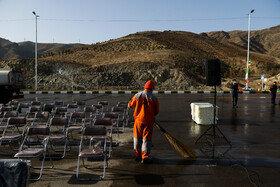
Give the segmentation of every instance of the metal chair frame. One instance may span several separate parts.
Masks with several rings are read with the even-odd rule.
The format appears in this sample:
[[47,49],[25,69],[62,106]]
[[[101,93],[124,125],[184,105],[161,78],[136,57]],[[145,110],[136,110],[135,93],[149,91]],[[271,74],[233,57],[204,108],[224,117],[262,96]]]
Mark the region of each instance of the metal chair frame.
[[119,133],[119,113],[115,112],[107,112],[109,113],[104,113],[103,116],[103,118],[109,118],[111,119],[113,123],[112,132],[113,134],[114,127],[115,127],[117,135],[116,133],[116,140],[115,144],[118,145]]
[[128,126],[129,118],[129,112],[128,103],[130,102],[126,101],[122,101],[118,102],[117,106],[120,106],[125,108],[125,126]]
[[[64,142],[63,151],[62,150],[63,154],[61,157],[58,158],[64,158],[66,153],[67,145],[68,143],[69,148],[68,152],[70,149],[68,137],[67,134],[68,136],[69,119],[65,117],[60,118],[58,117],[52,117],[52,119],[50,121],[50,130],[49,143],[53,151],[58,152],[62,152],[59,150],[54,148],[53,143],[58,142]],[[53,129],[56,127],[60,127],[59,129],[55,131]]]
[[101,104],[103,107],[103,111],[106,110],[104,111],[108,111],[109,102],[107,101],[99,101],[98,104]]
[[37,112],[41,112],[41,106],[37,105],[31,105],[29,109],[29,112],[27,117],[27,121],[29,122],[33,122],[35,120],[35,116]]
[[[96,127],[98,126],[88,126],[83,128],[82,133],[79,149],[78,161],[77,166],[77,171],[76,176],[77,180],[101,180],[105,178],[106,172],[106,168],[108,167],[107,152],[107,132],[106,127],[102,126]],[[102,177],[96,178],[83,178],[79,177],[80,160],[82,157],[83,165],[84,167],[88,169],[100,169],[100,167],[89,167],[85,165],[84,158],[102,158],[103,156],[103,173]],[[92,141],[96,140],[92,138],[94,136],[99,136],[104,139],[103,149],[99,149],[93,148]],[[84,142],[86,141],[85,138],[89,139],[89,144],[88,149],[84,149]]]
[[[6,127],[3,131],[2,136],[0,139],[0,146],[1,146],[3,142],[10,145],[11,142],[15,142],[16,141],[21,143],[23,139],[27,124],[27,121],[25,117],[9,117],[7,123]],[[13,128],[12,133],[11,135],[6,135],[7,129],[10,127],[15,127],[18,132],[16,135]],[[19,127],[23,127],[23,131],[21,132],[20,133]]]
[[[93,126],[101,126],[106,127],[106,129],[109,134],[108,136],[107,134],[107,141],[111,142],[110,143],[109,148],[109,159],[111,156],[112,149],[113,139],[112,135],[113,127],[113,122],[111,118],[95,118],[97,119],[93,119]],[[96,137],[93,137],[93,139],[99,139],[101,138]]]
[[[75,113],[71,113],[69,122],[68,133],[72,134],[71,135],[71,139],[74,139],[73,132],[73,131],[77,131],[81,132],[81,131],[85,124],[85,119],[86,117],[85,112],[73,112]],[[68,135],[68,139],[70,143],[69,137]]]
[[103,105],[101,104],[93,104],[92,106],[96,108],[96,118],[98,115],[102,115],[103,113]]
[[53,103],[46,103],[45,105],[44,103],[43,110],[43,111],[47,111],[48,112],[53,116],[55,107],[55,104]]
[[124,107],[120,106],[114,106],[116,107],[112,107],[112,112],[116,112],[119,113],[120,117],[119,115],[119,124],[122,123],[122,128],[124,132],[124,125],[126,120],[125,109]]
[[67,104],[67,114],[70,114],[71,116],[71,113],[75,112],[79,109],[77,104],[75,103],[73,104]]
[[[18,112],[16,111],[8,111],[4,112],[4,113],[1,119],[0,120],[0,130],[2,130],[2,134],[7,128],[15,128],[15,126],[7,125],[7,122],[9,117],[16,117],[18,116]],[[1,123],[5,122],[6,124],[4,125]]]
[[[44,163],[46,156],[47,151],[49,155],[49,153],[48,148],[47,150],[49,140],[50,128],[47,126],[32,126],[27,128],[27,131],[24,139],[21,145],[18,153],[16,153],[14,157],[18,158],[19,159],[24,158],[22,159],[30,158],[43,157],[42,160],[41,167],[35,167],[31,165],[33,169],[40,169],[40,173],[38,178],[30,179],[28,180],[34,180],[36,181],[40,179],[43,173],[44,165]],[[54,168],[54,166],[51,157],[50,158],[51,166],[49,167],[44,167],[50,169]],[[35,143],[34,139],[37,139],[36,143]],[[31,145],[35,145],[32,148]]]
[[93,120],[91,119],[97,117],[95,116],[96,110],[97,109],[93,106],[85,106],[84,109],[84,111],[86,115],[86,122],[89,118],[89,120]]
[[[31,124],[31,126],[40,125],[42,125],[43,119],[46,126],[49,125],[50,119],[51,116],[49,112],[45,111],[41,112],[43,111],[39,112],[36,112],[33,120]],[[39,124],[35,124],[38,122],[39,122]]]
[[67,117],[67,111],[68,111],[67,107],[63,106],[57,106],[59,107],[55,107],[54,113],[53,116],[59,115],[59,117]]
[[30,109],[30,104],[28,103],[19,103],[17,110],[19,112],[19,116],[24,116],[24,117],[28,116]]

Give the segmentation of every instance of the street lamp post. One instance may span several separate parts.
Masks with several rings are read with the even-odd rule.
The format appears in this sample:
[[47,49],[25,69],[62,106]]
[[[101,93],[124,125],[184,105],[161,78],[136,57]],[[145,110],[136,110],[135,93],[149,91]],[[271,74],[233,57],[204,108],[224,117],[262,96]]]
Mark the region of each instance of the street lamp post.
[[33,11],[32,13],[34,14],[36,21],[36,35],[35,50],[35,90],[37,90],[37,18],[40,16],[38,15]]
[[248,42],[247,57],[247,63],[246,74],[245,78],[246,86],[246,91],[248,88],[248,80],[249,66],[249,56],[250,42],[250,17],[253,12],[254,12],[254,8],[248,15],[249,15],[248,31]]

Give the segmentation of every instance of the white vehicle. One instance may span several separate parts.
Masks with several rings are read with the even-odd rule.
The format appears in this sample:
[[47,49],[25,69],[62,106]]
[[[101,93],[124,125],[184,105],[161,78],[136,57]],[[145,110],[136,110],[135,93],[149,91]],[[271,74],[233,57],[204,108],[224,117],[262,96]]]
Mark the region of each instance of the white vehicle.
[[20,89],[21,89],[25,88],[23,75],[22,70],[18,69],[4,69],[0,68],[0,95],[1,95],[0,99],[0,103],[4,103],[5,104],[9,102],[9,101],[13,99],[13,93],[15,93],[19,96]]
[[243,87],[242,90],[249,90],[249,91],[252,90],[250,91],[255,90],[253,87],[249,87],[248,85],[248,89],[245,88],[247,87]]

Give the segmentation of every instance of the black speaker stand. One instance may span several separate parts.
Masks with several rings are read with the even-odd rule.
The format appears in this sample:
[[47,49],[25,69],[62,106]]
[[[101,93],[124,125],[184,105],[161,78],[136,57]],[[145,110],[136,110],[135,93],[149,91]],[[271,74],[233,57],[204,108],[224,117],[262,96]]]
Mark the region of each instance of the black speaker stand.
[[[214,106],[213,104],[214,109],[214,113],[213,124],[211,124],[211,125],[203,134],[199,136],[195,143],[197,143],[202,137],[206,135],[211,136],[215,139],[216,138],[216,130],[220,131],[219,132],[222,136],[222,138],[226,140],[226,141],[230,146],[231,147],[232,147],[231,143],[229,141],[218,127],[216,123],[216,93],[217,93],[216,89],[216,85],[215,84],[214,100]],[[208,132],[212,129],[213,129],[213,133],[212,134],[208,134]],[[214,141],[214,146],[215,144],[215,140]]]

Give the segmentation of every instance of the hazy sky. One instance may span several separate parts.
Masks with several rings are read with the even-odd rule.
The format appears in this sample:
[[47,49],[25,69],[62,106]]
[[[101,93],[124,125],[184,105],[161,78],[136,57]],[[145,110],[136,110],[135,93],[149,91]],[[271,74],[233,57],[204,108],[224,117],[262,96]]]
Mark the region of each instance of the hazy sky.
[[38,20],[38,42],[43,43],[86,43],[90,44],[120,37],[133,33],[141,31],[154,30],[160,31],[169,30],[174,30],[187,31],[197,33],[222,30],[226,31],[237,30],[247,30],[248,26],[248,14],[253,8],[255,11],[252,15],[251,30],[257,30],[280,25],[280,0],[0,0],[0,37],[14,42],[29,41],[35,41],[35,17],[32,13],[33,10],[40,16]]

